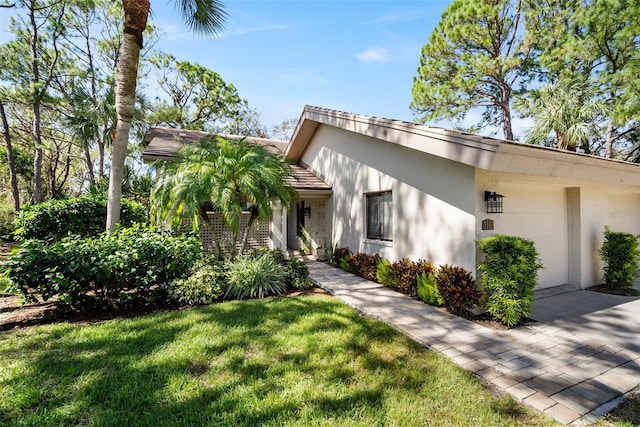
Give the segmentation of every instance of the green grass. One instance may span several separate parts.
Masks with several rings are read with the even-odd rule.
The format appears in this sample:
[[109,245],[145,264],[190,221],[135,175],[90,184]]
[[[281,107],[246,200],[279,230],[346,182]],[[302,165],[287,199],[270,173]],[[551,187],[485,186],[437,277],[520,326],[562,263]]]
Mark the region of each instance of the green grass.
[[507,397],[492,397],[478,380],[439,355],[425,349],[383,323],[361,317],[346,305],[328,296],[311,296],[226,303],[130,319],[109,321],[90,325],[56,324],[6,332],[0,335],[0,424],[16,426],[91,425],[135,426],[266,425],[416,426],[421,425],[536,425],[553,423],[541,415],[528,412]]

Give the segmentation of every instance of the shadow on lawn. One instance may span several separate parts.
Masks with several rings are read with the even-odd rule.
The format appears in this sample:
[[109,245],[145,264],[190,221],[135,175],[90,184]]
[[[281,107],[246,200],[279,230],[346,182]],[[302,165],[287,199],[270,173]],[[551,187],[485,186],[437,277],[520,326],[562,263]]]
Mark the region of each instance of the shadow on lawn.
[[[329,297],[313,298],[306,297],[237,302],[114,322],[107,322],[83,328],[67,324],[16,332],[13,347],[1,346],[0,356],[5,360],[26,358],[28,368],[0,376],[0,388],[22,396],[0,406],[0,419],[9,424],[19,422],[29,425],[80,424],[111,425],[250,425],[292,423],[298,420],[321,423],[359,420],[363,412],[374,418],[386,416],[382,402],[389,393],[414,397],[438,374],[433,365],[412,363],[411,353],[420,352],[431,358],[426,350],[382,323],[369,321]],[[390,343],[401,345],[402,351],[389,347]]]

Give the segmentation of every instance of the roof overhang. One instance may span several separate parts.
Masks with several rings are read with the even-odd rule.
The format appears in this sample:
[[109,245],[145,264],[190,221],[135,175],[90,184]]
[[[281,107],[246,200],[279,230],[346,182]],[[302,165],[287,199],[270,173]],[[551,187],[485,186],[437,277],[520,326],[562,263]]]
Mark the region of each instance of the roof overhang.
[[640,186],[640,164],[633,163],[500,139],[402,121],[355,114],[306,105],[285,154],[288,159],[299,162],[320,126],[330,126],[381,140],[414,150],[454,161],[488,171],[513,173],[554,177],[559,177],[636,186]]
[[366,116],[309,106],[306,106],[293,136],[285,154],[290,159],[297,161],[302,157],[319,126],[324,125],[335,127],[359,134],[386,141],[397,145],[449,159],[465,164],[486,169],[490,167],[499,145],[498,140],[491,138],[459,132],[397,120]]

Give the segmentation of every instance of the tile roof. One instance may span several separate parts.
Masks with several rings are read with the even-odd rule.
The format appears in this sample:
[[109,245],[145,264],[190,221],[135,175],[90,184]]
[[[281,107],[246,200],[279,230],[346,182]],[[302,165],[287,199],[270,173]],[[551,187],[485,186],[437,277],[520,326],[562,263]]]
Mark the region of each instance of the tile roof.
[[[145,135],[145,142],[146,146],[142,154],[143,160],[150,162],[157,160],[171,160],[179,149],[186,144],[195,142],[206,136],[214,135],[215,134],[201,131],[176,129],[161,127],[151,127]],[[298,190],[315,190],[330,191],[332,187],[303,166],[295,165],[291,165],[292,177],[286,182]],[[288,143],[284,141],[260,138],[246,137],[245,139],[250,143],[262,146],[269,152],[275,154],[284,154]],[[244,137],[234,135],[216,134],[229,139],[238,140]]]

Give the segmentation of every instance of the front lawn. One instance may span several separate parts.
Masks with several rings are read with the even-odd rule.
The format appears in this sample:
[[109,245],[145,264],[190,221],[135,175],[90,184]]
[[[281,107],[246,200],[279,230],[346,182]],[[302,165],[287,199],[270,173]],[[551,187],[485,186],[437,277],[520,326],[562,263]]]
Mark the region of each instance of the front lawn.
[[225,303],[135,318],[84,325],[66,323],[20,329],[0,334],[0,425],[52,425],[177,426],[224,425],[355,425],[368,426],[553,424],[540,414],[532,413],[515,404],[508,396],[492,397],[479,381],[441,356],[422,347],[383,323],[362,317],[344,304],[329,296],[303,296]]

